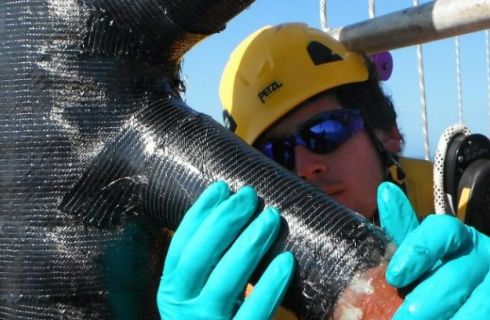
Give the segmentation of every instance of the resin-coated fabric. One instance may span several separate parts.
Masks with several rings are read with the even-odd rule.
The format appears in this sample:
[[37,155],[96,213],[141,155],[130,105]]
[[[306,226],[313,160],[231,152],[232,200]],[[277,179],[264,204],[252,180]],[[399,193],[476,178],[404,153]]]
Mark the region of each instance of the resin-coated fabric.
[[358,215],[338,205],[319,191],[259,154],[207,116],[195,112],[180,99],[179,61],[184,53],[207,35],[223,30],[226,22],[253,2],[234,0],[0,0],[0,319],[146,319],[159,318],[155,303],[164,250],[161,228],[175,229],[183,215],[204,188],[212,181],[225,180],[234,190],[246,184],[254,186],[265,204],[279,208],[286,222],[280,240],[269,255],[288,249],[293,251],[298,261],[298,275],[288,293],[285,304],[307,318],[321,318],[331,313],[339,294],[356,271],[378,264],[385,251],[385,239]]

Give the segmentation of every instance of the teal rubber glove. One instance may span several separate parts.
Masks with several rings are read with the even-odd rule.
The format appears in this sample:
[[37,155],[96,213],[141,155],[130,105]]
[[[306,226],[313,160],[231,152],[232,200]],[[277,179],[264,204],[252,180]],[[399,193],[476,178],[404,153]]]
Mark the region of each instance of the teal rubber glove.
[[488,302],[490,290],[490,239],[473,228],[465,225],[455,217],[447,215],[430,215],[419,225],[414,211],[402,191],[392,183],[383,183],[378,190],[378,203],[381,225],[398,246],[387,267],[386,274],[387,282],[394,287],[402,288],[415,283],[415,286],[392,318],[396,320],[405,319],[490,319],[490,306]]
[[166,259],[162,279],[158,293],[157,302],[162,319],[170,320],[179,319],[268,319],[272,317],[284,296],[292,276],[295,263],[293,255],[289,252],[282,253],[273,260],[261,277],[250,296],[241,305],[245,287],[252,273],[279,233],[281,218],[276,209],[266,208],[257,218],[250,222],[257,208],[258,199],[253,187],[244,187],[232,196],[226,182],[217,182],[210,185],[188,211],[173,238]]

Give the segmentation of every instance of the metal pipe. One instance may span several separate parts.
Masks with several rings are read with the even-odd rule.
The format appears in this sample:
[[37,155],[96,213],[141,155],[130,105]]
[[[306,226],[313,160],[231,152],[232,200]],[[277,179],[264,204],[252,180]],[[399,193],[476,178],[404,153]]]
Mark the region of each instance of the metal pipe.
[[330,33],[352,50],[362,51],[368,53],[375,53],[414,45],[490,28],[490,0],[438,0],[371,19],[362,22],[331,30]]

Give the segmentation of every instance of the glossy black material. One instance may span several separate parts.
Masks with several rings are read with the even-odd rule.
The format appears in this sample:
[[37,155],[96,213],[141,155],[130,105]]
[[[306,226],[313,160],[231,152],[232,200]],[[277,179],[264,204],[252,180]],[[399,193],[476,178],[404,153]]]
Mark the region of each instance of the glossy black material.
[[253,1],[144,0],[0,0],[0,319],[158,319],[155,296],[163,258],[162,227],[176,228],[185,211],[209,182],[223,178],[236,189],[245,184],[254,185],[267,204],[280,208],[287,222],[280,241],[273,251],[288,249],[295,252],[299,265],[299,275],[289,293],[286,303],[307,318],[323,317],[331,312],[339,293],[351,278],[354,271],[377,264],[383,255],[385,240],[363,220],[247,146],[207,116],[193,112],[180,98],[179,61],[184,52],[206,35],[222,30],[226,22]]

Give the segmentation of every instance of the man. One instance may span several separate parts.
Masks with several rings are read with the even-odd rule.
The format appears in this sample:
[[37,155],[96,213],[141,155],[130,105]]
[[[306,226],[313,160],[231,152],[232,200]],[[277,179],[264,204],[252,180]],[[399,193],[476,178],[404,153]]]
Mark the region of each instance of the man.
[[[386,277],[389,283],[396,287],[415,286],[395,315],[395,319],[415,319],[488,317],[490,311],[484,302],[490,283],[487,279],[490,257],[490,240],[450,216],[428,217],[420,226],[403,194],[391,184],[382,184],[383,181],[393,181],[403,186],[403,173],[396,160],[402,141],[396,125],[396,114],[390,100],[382,91],[372,65],[359,54],[349,51],[338,42],[324,33],[301,24],[285,24],[258,30],[243,41],[233,53],[224,71],[219,94],[225,109],[225,124],[239,136],[271,158],[322,190],[340,203],[353,209],[377,223],[380,215],[381,225],[399,246],[387,268]],[[280,299],[275,299],[275,303],[269,303],[271,297],[281,297],[284,291],[271,289],[268,295],[262,288],[238,313],[252,317],[254,309],[268,318]],[[180,300],[167,290],[159,296],[160,310],[170,318],[174,315],[168,306]],[[214,299],[227,306],[226,319],[234,314],[233,301],[226,301],[227,295],[220,294]],[[206,307],[195,299],[189,299],[179,311]],[[254,267],[255,263],[248,263],[241,259],[226,258],[229,253],[223,253],[223,260],[234,261],[237,265]],[[267,274],[261,285],[277,288],[278,281]],[[279,265],[280,274],[290,274],[292,267],[289,261]],[[199,248],[199,242],[189,234],[184,242],[192,248]],[[366,318],[365,312],[354,308],[350,315],[355,319]],[[219,277],[199,279],[206,288],[208,283],[220,283]],[[342,318],[347,310],[339,308],[334,316]],[[238,235],[232,234],[226,242],[230,245]],[[171,277],[164,274],[162,286]],[[228,262],[227,270],[233,270],[232,264]],[[269,305],[269,313],[261,310]],[[283,283],[287,283],[288,276],[283,276]],[[234,287],[239,291],[243,282]],[[214,314],[224,314],[215,308]],[[241,206],[233,205],[234,211]]]
[[[401,137],[397,128],[395,111],[391,100],[384,94],[377,78],[374,66],[357,53],[349,51],[338,42],[321,31],[298,24],[289,24],[274,28],[264,28],[251,35],[235,49],[223,73],[220,89],[220,95],[224,108],[225,123],[240,137],[289,169],[314,184],[341,203],[359,212],[369,218],[374,218],[376,214],[376,187],[384,180],[401,181],[403,173],[394,169],[395,176],[391,177],[389,168],[397,165],[395,154],[401,150]],[[317,143],[314,130],[337,130],[333,126],[343,126],[335,119],[325,121],[325,128],[311,128],[307,142],[300,136],[292,140],[291,134],[297,133],[311,118],[335,110],[339,113],[330,113],[335,117],[348,117],[352,123],[347,123],[342,134],[332,135],[326,143],[329,149],[321,150],[323,145],[312,145]],[[330,156],[317,156],[326,153]]]

